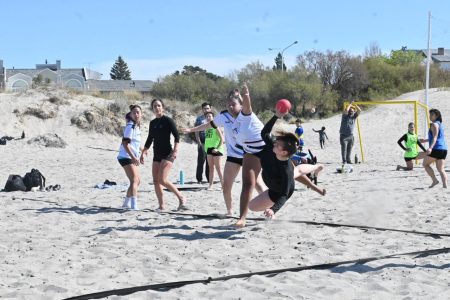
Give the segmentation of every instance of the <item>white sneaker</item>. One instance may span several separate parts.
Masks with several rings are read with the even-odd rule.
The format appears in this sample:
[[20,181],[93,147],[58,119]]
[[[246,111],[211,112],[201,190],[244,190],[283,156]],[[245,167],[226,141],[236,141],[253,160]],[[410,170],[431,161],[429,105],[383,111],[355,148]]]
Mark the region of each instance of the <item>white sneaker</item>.
[[130,209],[131,207],[130,202],[130,198],[127,197],[126,196],[122,205],[122,208],[125,209]]

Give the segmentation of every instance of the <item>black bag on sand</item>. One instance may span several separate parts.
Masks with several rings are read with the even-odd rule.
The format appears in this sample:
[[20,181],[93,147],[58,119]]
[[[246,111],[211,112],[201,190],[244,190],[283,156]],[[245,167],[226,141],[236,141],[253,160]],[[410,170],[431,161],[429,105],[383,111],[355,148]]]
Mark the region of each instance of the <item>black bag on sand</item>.
[[23,179],[23,183],[24,183],[26,187],[26,191],[30,191],[33,187],[35,187],[39,186],[40,190],[43,190],[45,187],[45,182],[46,180],[39,170],[35,169],[33,169],[29,172],[24,175]]
[[4,190],[5,192],[20,191],[26,191],[27,189],[23,181],[23,178],[19,175],[9,175],[9,176],[5,185]]

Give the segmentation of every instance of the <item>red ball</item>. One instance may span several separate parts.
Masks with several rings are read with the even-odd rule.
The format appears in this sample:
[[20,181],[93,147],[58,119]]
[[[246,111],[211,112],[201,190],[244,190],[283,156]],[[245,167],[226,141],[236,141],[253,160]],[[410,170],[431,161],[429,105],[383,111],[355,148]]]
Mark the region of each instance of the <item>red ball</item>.
[[281,99],[277,101],[276,106],[276,110],[277,110],[281,113],[285,113],[289,111],[291,108],[291,103],[286,99]]

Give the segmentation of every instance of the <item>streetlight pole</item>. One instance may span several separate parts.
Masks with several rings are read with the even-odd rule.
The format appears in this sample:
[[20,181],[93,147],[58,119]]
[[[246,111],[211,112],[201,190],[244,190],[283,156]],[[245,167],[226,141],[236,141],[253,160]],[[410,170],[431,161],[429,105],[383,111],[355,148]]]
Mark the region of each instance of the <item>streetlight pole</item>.
[[298,41],[295,41],[289,45],[282,50],[281,53],[281,70],[284,71],[284,58],[283,54],[285,50],[294,45],[298,43]]
[[[432,58],[431,57],[431,47],[430,49],[431,41],[431,11],[429,11],[428,16],[428,35],[427,50],[426,71],[426,76],[425,97],[425,105],[428,107],[426,108],[428,111],[429,99],[429,81],[430,63]],[[425,124],[424,128],[425,136],[426,136],[428,128],[427,115],[426,117],[427,112],[426,111],[424,124]]]

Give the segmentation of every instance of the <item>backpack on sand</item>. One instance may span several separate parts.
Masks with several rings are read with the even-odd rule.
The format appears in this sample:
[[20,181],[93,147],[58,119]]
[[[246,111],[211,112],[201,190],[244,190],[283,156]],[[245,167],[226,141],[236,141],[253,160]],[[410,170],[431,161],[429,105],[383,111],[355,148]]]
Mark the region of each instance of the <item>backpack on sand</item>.
[[45,187],[45,182],[46,180],[39,170],[35,169],[33,169],[29,172],[24,175],[23,179],[23,183],[24,183],[26,187],[26,191],[30,191],[33,187],[39,187],[42,191]]
[[26,191],[26,187],[23,181],[23,178],[19,175],[9,175],[9,176],[5,185],[4,190],[5,192],[20,191]]

